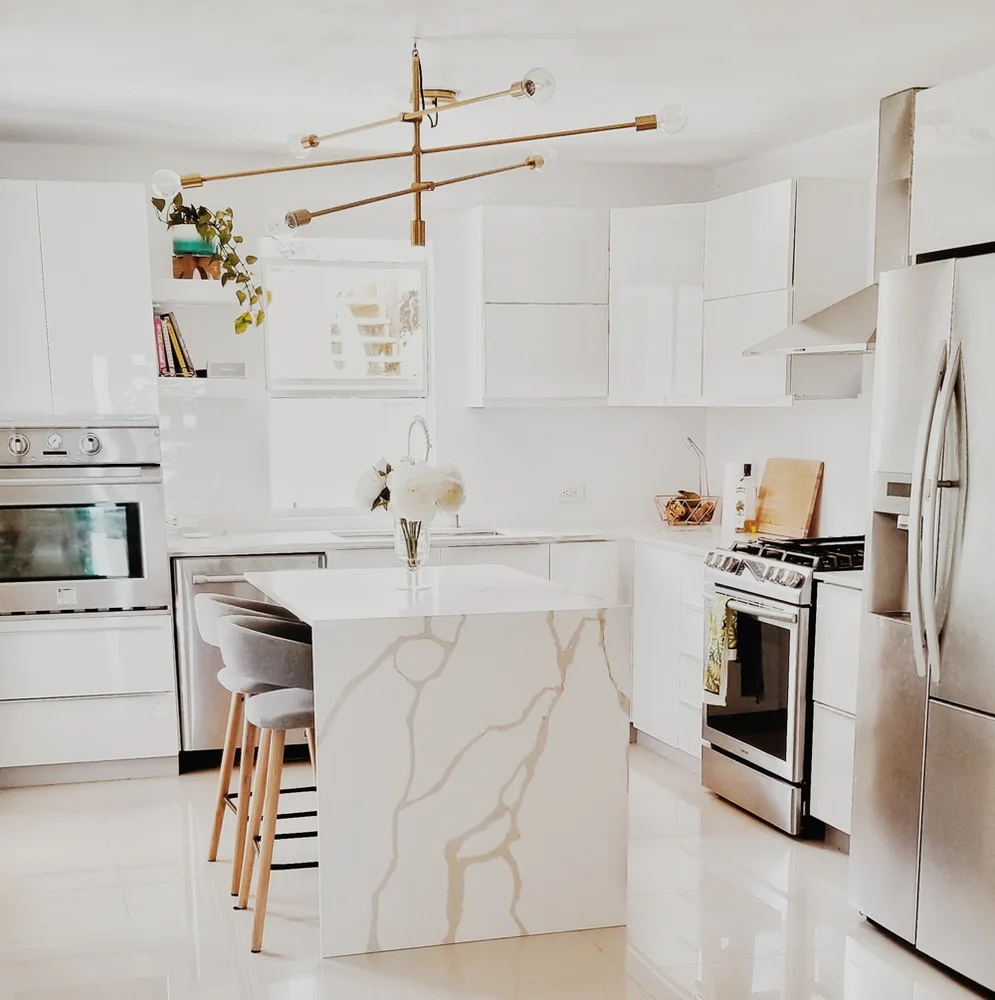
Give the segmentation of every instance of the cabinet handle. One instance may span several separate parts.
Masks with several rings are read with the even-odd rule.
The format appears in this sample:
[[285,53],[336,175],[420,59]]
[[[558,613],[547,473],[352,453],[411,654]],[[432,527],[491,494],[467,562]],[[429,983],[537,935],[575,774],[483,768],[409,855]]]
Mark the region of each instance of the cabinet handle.
[[192,577],[192,584],[196,586],[210,584],[217,584],[246,582],[245,574],[227,574],[217,575],[195,574]]

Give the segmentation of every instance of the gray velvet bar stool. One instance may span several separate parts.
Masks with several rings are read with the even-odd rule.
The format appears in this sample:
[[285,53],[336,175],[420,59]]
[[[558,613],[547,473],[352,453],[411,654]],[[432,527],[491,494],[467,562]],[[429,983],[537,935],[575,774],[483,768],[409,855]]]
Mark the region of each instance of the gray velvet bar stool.
[[276,832],[277,819],[313,815],[313,812],[279,813],[279,800],[281,785],[286,731],[301,728],[309,729],[309,745],[313,745],[314,710],[313,687],[313,665],[310,628],[302,623],[250,617],[227,617],[218,622],[218,636],[224,663],[246,682],[272,685],[276,690],[250,695],[245,704],[245,718],[262,733],[252,796],[252,805],[245,842],[237,909],[247,907],[255,858],[255,844],[259,844],[259,867],[251,948],[253,952],[261,951],[271,870],[317,867],[317,861],[273,863],[274,841],[317,836],[317,831]]
[[[255,728],[244,716],[244,703],[247,696],[273,690],[273,685],[244,680],[226,666],[218,674],[218,680],[231,694],[208,858],[210,862],[216,861],[226,809],[232,808],[236,815],[235,847],[233,857],[231,894],[238,894],[244,851],[245,834],[249,814],[252,760],[256,739]],[[297,620],[292,613],[278,605],[221,594],[198,594],[195,598],[195,613],[201,638],[207,644],[218,647],[218,621],[233,615],[256,617],[269,620]],[[239,788],[235,794],[230,790],[235,754],[238,747],[241,728],[243,753],[239,771]]]

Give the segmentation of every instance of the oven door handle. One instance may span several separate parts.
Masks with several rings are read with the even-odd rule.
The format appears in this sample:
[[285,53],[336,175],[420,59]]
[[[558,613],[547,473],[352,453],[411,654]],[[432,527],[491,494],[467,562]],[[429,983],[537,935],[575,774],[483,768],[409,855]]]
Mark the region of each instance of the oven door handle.
[[40,486],[54,488],[86,486],[97,487],[135,486],[142,485],[162,485],[161,473],[155,476],[137,477],[131,475],[116,477],[112,476],[102,477],[68,477],[55,479],[47,477],[17,477],[3,478],[0,484],[4,489],[11,487],[36,487]]
[[244,574],[220,574],[216,575],[198,574],[194,574],[190,580],[194,586],[216,584],[239,583],[246,582],[246,578]]
[[783,612],[770,608],[733,600],[728,602],[727,608],[735,612],[747,614],[755,617],[762,621],[768,621],[780,624],[797,624],[798,618],[797,614],[789,612]]

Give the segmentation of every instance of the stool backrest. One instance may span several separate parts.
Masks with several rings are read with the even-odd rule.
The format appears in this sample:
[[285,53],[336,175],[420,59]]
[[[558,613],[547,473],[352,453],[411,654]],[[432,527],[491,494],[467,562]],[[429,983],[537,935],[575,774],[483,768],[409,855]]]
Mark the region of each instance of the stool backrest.
[[195,595],[194,604],[199,633],[204,642],[215,647],[219,645],[217,634],[217,623],[220,618],[233,615],[256,616],[296,621],[296,617],[286,609],[279,605],[222,594],[203,593]]
[[290,687],[313,690],[313,677],[311,628],[302,622],[254,616],[230,616],[219,619],[217,627],[220,649],[226,667],[247,681],[269,684],[286,688]]

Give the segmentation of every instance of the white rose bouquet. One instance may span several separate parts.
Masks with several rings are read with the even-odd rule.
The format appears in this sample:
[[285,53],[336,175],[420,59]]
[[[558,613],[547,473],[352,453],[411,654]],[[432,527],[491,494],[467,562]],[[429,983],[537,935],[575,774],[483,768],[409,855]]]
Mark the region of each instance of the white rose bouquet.
[[357,505],[366,510],[384,509],[395,516],[403,534],[408,565],[415,568],[419,561],[419,544],[423,539],[423,525],[430,523],[440,509],[447,513],[456,513],[465,502],[465,487],[461,473],[454,467],[436,467],[409,459],[393,464],[382,458],[378,463],[364,472],[357,485],[356,495]]

